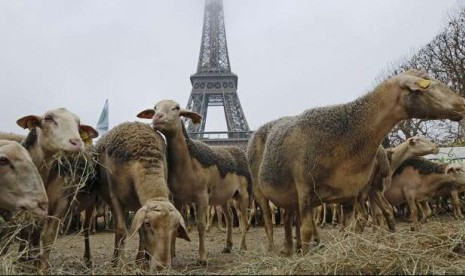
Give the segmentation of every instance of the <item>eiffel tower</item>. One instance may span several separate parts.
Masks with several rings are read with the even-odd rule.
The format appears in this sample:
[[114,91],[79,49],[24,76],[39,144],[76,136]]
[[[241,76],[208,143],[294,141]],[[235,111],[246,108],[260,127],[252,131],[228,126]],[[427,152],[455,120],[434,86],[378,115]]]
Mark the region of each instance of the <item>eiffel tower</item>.
[[[187,131],[190,137],[212,143],[214,139],[219,140],[244,140],[246,143],[251,133],[237,94],[238,76],[231,72],[230,63],[228,53],[224,20],[223,5],[223,0],[206,0],[205,5],[202,36],[199,59],[196,73],[190,76],[192,87],[191,93],[187,105],[187,109],[194,111],[202,115],[203,119],[201,124],[194,125],[189,119],[186,124]],[[205,128],[209,106],[223,106],[226,119],[227,131],[219,132],[205,132]],[[221,135],[226,138],[213,138],[214,134]]]

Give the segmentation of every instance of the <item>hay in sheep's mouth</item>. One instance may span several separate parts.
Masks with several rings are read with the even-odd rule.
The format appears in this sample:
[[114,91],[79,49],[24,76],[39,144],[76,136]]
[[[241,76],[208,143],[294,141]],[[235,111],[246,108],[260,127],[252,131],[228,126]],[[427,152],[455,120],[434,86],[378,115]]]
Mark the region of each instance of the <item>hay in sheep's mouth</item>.
[[90,194],[92,190],[95,186],[97,181],[97,171],[98,155],[93,147],[89,147],[84,151],[80,151],[76,153],[66,153],[60,152],[56,154],[49,160],[47,160],[46,165],[50,169],[50,173],[49,177],[55,177],[62,181],[64,188],[65,186],[64,196],[68,198],[69,204],[63,219],[64,221],[68,221],[68,225],[65,226],[66,231],[69,227],[71,222],[70,216],[71,217],[75,211],[76,206],[79,205],[78,194]]

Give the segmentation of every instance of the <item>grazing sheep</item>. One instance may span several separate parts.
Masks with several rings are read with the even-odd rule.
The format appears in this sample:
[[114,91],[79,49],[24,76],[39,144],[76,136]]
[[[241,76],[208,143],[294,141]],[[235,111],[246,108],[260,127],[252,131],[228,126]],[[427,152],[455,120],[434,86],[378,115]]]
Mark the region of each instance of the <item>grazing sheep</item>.
[[176,207],[180,208],[183,203],[195,202],[197,206],[198,217],[197,226],[199,234],[199,263],[207,264],[204,238],[208,205],[220,205],[225,213],[227,229],[226,245],[223,252],[230,252],[232,247],[232,214],[228,203],[229,199],[235,197],[239,202],[242,221],[241,249],[246,250],[246,230],[247,226],[246,211],[251,191],[251,180],[245,154],[239,147],[211,147],[202,142],[190,140],[180,116],[191,118],[195,124],[201,120],[201,116],[197,113],[181,109],[179,103],[171,100],[165,100],[157,103],[153,109],[148,109],[138,114],[138,118],[152,119],[153,127],[165,135],[167,143],[168,169],[168,182]]
[[[45,220],[40,237],[42,247],[39,266],[39,271],[48,268],[48,260],[51,248],[56,238],[60,221],[65,215],[70,206],[70,202],[76,199],[75,195],[77,190],[75,185],[77,180],[70,176],[68,172],[75,171],[73,172],[87,170],[83,167],[75,168],[76,162],[84,166],[88,166],[87,162],[80,162],[88,155],[82,156],[81,153],[85,152],[84,143],[80,135],[92,138],[98,137],[98,132],[90,126],[81,124],[78,116],[63,108],[47,111],[43,116],[33,115],[25,116],[17,120],[17,124],[22,127],[30,130],[28,134],[21,143],[26,148],[38,170],[44,183],[49,201],[48,217]],[[39,247],[39,234],[36,228],[32,234],[28,233],[32,236],[30,246]],[[84,199],[89,197],[84,194]]]
[[186,240],[190,241],[183,218],[180,213],[169,200],[170,193],[167,182],[166,147],[162,136],[149,125],[135,122],[121,124],[113,128],[97,142],[96,146],[100,156],[101,185],[100,189],[103,199],[110,205],[115,223],[115,249],[113,255],[115,262],[119,262],[124,245],[127,231],[124,216],[125,211],[137,211],[129,232],[129,237],[139,230],[140,239],[137,261],[149,260],[153,256],[156,266],[171,267],[171,259],[174,254],[174,243],[177,236]]
[[417,203],[431,199],[437,192],[451,183],[457,183],[460,185],[465,185],[465,172],[461,165],[453,164],[438,164],[421,157],[416,157],[405,160],[393,175],[390,188],[383,193],[388,202],[395,206],[407,201],[413,223],[413,230],[420,230],[420,225],[418,218],[418,212]]
[[41,178],[28,152],[18,143],[14,141],[4,140],[0,140],[0,185],[1,189],[0,198],[0,208],[8,211],[25,210],[30,210],[39,215],[46,215],[48,206],[48,198]]
[[[371,92],[350,103],[326,107],[309,109],[298,115],[275,124],[268,134],[263,155],[263,160],[260,167],[258,184],[264,196],[289,212],[298,212],[300,216],[302,240],[302,248],[305,253],[308,249],[311,238],[317,234],[312,214],[312,208],[324,202],[338,202],[356,196],[367,183],[372,173],[377,149],[385,135],[400,121],[410,118],[463,120],[465,113],[464,99],[452,91],[444,84],[435,80],[430,80],[426,73],[410,69],[408,72],[395,76],[383,82]],[[292,240],[287,239],[289,233],[285,233],[286,237],[286,251],[291,252]]]

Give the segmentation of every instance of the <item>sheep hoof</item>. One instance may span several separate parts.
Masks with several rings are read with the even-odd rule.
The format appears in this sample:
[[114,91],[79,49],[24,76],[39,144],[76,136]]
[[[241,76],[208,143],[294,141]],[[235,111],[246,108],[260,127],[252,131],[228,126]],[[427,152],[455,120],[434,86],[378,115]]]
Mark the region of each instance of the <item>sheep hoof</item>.
[[93,266],[92,260],[89,258],[90,259],[86,258],[84,262],[85,263],[85,267],[89,269],[91,269]]
[[230,249],[232,248],[226,247],[222,250],[222,253],[231,253],[232,250]]
[[207,260],[205,259],[199,259],[198,261],[197,259],[197,264],[202,266],[206,266],[207,264]]
[[291,250],[287,248],[285,248],[281,250],[280,253],[285,256],[291,256]]

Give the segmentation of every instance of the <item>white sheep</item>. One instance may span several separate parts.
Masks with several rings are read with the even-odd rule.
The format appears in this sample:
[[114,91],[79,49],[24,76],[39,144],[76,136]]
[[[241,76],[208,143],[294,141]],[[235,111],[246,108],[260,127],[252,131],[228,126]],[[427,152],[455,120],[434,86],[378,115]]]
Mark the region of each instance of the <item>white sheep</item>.
[[0,208],[8,211],[25,210],[30,210],[42,216],[47,214],[48,200],[46,192],[41,178],[28,152],[17,142],[6,140],[0,140],[0,187],[1,191],[0,196]]
[[[74,159],[71,155],[81,153],[85,151],[85,144],[81,136],[90,139],[98,136],[98,131],[87,125],[81,124],[78,116],[64,108],[57,108],[59,109],[49,110],[43,116],[35,115],[31,115],[25,116],[17,120],[17,124],[22,127],[30,130],[28,134],[22,142],[22,145],[26,148],[38,170],[44,183],[49,201],[49,217],[47,217],[41,230],[40,239],[42,248],[40,256],[39,271],[48,268],[48,260],[51,248],[56,238],[60,221],[65,215],[70,206],[72,200],[69,196],[70,188],[71,184],[64,188],[65,183],[69,181],[76,181],[68,176],[58,173],[60,165],[57,162],[57,154],[62,154],[63,157]],[[39,248],[39,233],[32,233],[32,239],[29,244],[34,250],[29,251],[32,255]],[[68,168],[64,171],[67,171],[75,168]],[[34,232],[39,231],[35,228]]]

